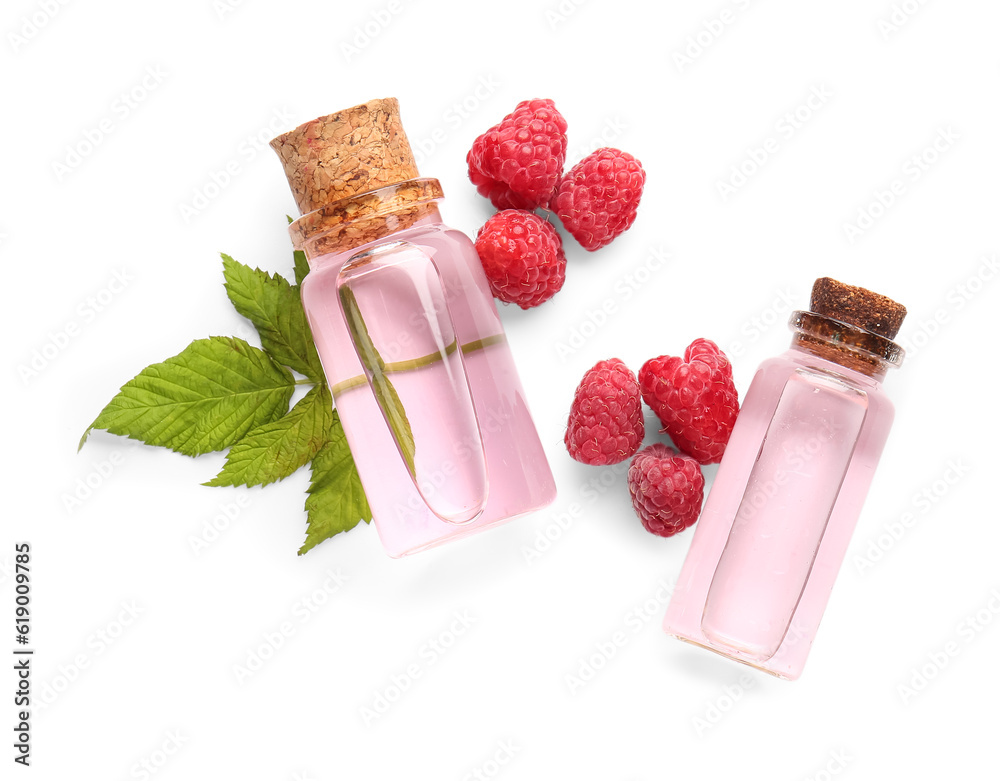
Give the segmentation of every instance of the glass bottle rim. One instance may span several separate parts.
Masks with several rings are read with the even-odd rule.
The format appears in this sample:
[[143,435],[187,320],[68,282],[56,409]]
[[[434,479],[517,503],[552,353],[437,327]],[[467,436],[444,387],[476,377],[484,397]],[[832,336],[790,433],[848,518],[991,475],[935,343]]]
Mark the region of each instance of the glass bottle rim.
[[898,368],[902,363],[906,351],[896,342],[855,325],[827,316],[808,311],[798,310],[791,313],[789,321],[789,328],[798,335],[825,343],[832,347],[854,355],[869,363],[873,363],[882,370],[888,367]]
[[368,220],[386,216],[400,209],[434,202],[443,198],[443,191],[439,181],[433,178],[416,178],[388,185],[331,202],[294,220],[288,227],[295,249],[303,249],[307,243],[323,236],[338,227],[356,220]]

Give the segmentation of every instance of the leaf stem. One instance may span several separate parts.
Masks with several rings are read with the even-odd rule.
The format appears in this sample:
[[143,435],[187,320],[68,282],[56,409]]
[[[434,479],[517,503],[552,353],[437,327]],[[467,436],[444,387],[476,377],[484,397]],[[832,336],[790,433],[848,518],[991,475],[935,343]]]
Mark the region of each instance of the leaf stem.
[[[382,369],[385,374],[408,371],[424,367],[443,360],[442,352],[438,351],[413,359],[386,363]],[[505,341],[506,337],[502,334],[496,334],[475,341],[461,344],[461,350],[464,355],[483,349],[497,343]],[[335,384],[331,387],[332,393],[336,396],[354,387],[363,385],[368,381],[364,375],[359,375]],[[447,346],[445,353],[451,355],[458,346],[456,340]]]

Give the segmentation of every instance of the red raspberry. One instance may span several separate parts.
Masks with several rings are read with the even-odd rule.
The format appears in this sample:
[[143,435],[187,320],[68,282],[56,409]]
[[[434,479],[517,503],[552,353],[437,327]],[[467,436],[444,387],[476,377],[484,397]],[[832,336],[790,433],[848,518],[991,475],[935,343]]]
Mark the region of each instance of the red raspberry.
[[621,360],[615,358],[599,362],[586,372],[575,392],[564,441],[571,458],[586,464],[603,466],[624,461],[636,452],[644,437],[644,423],[639,388],[635,375]]
[[657,442],[640,451],[631,462],[627,475],[627,481],[634,509],[646,529],[656,535],[668,537],[678,533],[691,526],[698,518],[703,498],[704,480],[699,464],[690,457],[678,455],[674,450]]
[[739,410],[738,396],[732,379],[732,367],[727,357],[712,341],[697,338],[686,350],[683,362],[679,357],[662,356],[647,361],[638,374],[643,398],[656,414],[677,447],[703,464],[717,463],[721,460]]
[[478,232],[475,245],[494,296],[505,303],[516,303],[523,309],[534,307],[546,301],[562,288],[565,278],[566,260],[560,237],[552,225],[529,211],[506,210],[497,213],[486,222]]
[[499,210],[515,209],[532,211],[539,205],[530,199],[514,193],[505,183],[494,180],[472,169],[470,162],[469,177],[472,183],[476,186],[479,193],[490,200],[494,207]]
[[630,155],[617,149],[603,148],[595,151],[576,164],[562,179],[551,205],[569,232],[586,250],[593,251],[608,244],[633,224],[645,181],[645,173],[639,161]]
[[566,134],[567,124],[550,99],[535,99],[519,103],[513,112],[475,140],[467,157],[470,179],[481,195],[490,199],[497,209],[531,209],[547,205],[561,176],[566,154]]

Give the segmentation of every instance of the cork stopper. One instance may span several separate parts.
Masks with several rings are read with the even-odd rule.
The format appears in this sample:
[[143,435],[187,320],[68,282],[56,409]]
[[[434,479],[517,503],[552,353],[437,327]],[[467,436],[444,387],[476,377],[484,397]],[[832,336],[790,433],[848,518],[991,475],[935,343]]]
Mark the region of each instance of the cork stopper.
[[906,314],[906,307],[887,297],[860,287],[847,285],[828,277],[816,279],[811,294],[810,310],[815,313],[854,325],[891,341],[897,334]]
[[815,281],[811,294],[810,311],[793,311],[789,324],[795,335],[792,346],[806,350],[824,359],[872,377],[882,377],[887,368],[901,365],[904,355],[903,349],[893,341],[906,314],[905,307],[886,297],[863,288],[844,284],[831,278],[820,278]]
[[313,120],[273,139],[270,144],[281,159],[292,192],[301,214],[307,214],[337,201],[418,177],[417,167],[400,120],[398,101],[394,98],[375,100]]

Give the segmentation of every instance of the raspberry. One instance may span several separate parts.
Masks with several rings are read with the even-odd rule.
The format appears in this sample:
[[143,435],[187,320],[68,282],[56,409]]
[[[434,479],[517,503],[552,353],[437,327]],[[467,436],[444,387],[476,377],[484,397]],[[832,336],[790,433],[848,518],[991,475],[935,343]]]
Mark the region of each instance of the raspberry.
[[721,461],[739,410],[738,396],[732,379],[732,367],[727,357],[712,341],[697,338],[686,350],[683,361],[677,357],[663,356],[647,361],[641,369],[638,376],[643,398],[656,414],[678,449],[705,465]]
[[657,442],[640,451],[631,462],[627,475],[627,481],[634,509],[646,529],[656,535],[668,537],[678,533],[691,526],[699,516],[703,495],[704,479],[698,464],[693,458],[679,455],[672,449]]
[[571,458],[586,464],[602,466],[621,462],[633,455],[641,444],[644,434],[644,423],[639,388],[635,375],[621,360],[615,358],[599,362],[586,372],[575,392],[564,441]]
[[565,278],[566,260],[560,237],[552,225],[529,211],[506,210],[496,214],[487,221],[478,232],[475,245],[494,296],[505,303],[516,303],[523,309],[534,307],[546,301],[562,288]]
[[617,149],[603,148],[595,151],[576,164],[561,180],[551,206],[569,232],[587,251],[593,251],[608,244],[633,224],[645,181],[645,173],[639,161],[630,155]]
[[513,112],[475,140],[467,156],[470,179],[481,195],[490,199],[497,209],[531,209],[547,205],[561,176],[566,154],[566,134],[567,124],[550,99],[535,99],[519,103]]
[[508,186],[502,182],[497,181],[473,170],[470,162],[469,177],[472,183],[476,186],[479,193],[490,200],[494,207],[499,210],[515,209],[532,211],[538,205],[530,199],[512,192]]

